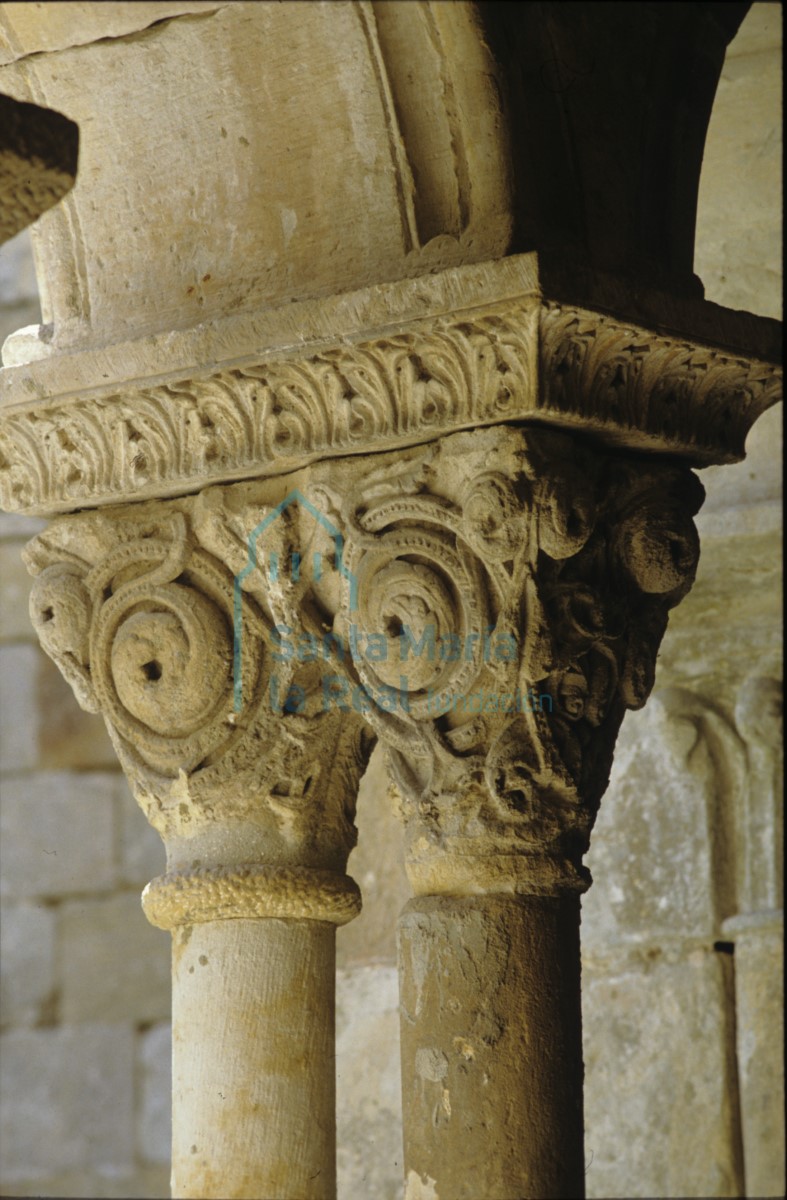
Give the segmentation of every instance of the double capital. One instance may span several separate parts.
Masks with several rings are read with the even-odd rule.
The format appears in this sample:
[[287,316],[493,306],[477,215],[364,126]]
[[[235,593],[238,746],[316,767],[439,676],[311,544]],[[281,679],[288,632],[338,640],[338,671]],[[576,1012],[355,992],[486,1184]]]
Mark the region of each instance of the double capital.
[[[136,797],[168,847],[168,873],[146,891],[147,914],[165,927],[218,916],[299,915],[342,922],[358,911],[358,891],[343,872],[355,839],[354,799],[373,744],[382,741],[404,816],[409,877],[417,893],[555,894],[585,889],[590,879],[582,864],[624,711],[645,704],[669,613],[692,586],[700,550],[693,520],[704,494],[689,465],[740,456],[747,427],[777,395],[780,374],[766,352],[756,359],[551,298],[534,279],[534,255],[479,269],[457,268],[419,295],[413,283],[383,286],[386,327],[282,349],[173,382],[144,381],[8,410],[0,427],[6,450],[2,485],[17,508],[50,512],[88,502],[102,507],[60,516],[25,551],[34,582],[30,610],[43,647],[58,665],[84,707],[102,713]],[[329,302],[311,302],[310,323],[325,332]],[[466,308],[446,310],[465,274]],[[362,309],[337,298],[334,319]],[[711,318],[699,301],[694,325]]]

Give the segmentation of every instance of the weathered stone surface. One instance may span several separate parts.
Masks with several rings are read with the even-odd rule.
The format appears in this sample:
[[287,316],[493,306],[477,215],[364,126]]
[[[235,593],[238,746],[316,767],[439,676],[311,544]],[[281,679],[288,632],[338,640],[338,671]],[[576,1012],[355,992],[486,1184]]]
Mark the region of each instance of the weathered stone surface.
[[34,646],[20,644],[0,646],[0,759],[0,771],[5,773],[31,769],[37,765],[38,737],[42,716],[38,709],[35,687],[36,670],[39,660],[39,652]]
[[4,895],[16,897],[57,896],[110,889],[115,883],[114,839],[115,835],[114,794],[118,777],[99,774],[83,775],[61,772],[42,772],[22,777],[4,780],[0,794],[0,815],[2,822],[0,841],[0,884]]
[[0,12],[0,64],[5,64],[32,54],[47,53],[91,43],[102,38],[118,39],[131,36],[156,22],[191,13],[212,12],[222,5],[222,0],[168,0],[121,2],[104,5],[74,0],[66,11],[60,3],[46,2],[39,4],[33,12],[26,3],[4,3]]
[[70,900],[64,903],[59,917],[61,1009],[63,1021],[67,1023],[88,1022],[158,1021],[170,1017],[170,950],[167,939],[149,925],[142,913],[138,893],[114,893],[110,897]]
[[[461,429],[529,419],[592,435],[608,445],[685,457],[696,464],[740,461],[747,430],[781,393],[779,323],[659,294],[639,293],[634,312],[620,318],[611,314],[630,308],[631,286],[614,278],[572,278],[570,273],[532,254],[454,268],[422,280],[383,284],[335,297],[220,319],[192,329],[11,367],[0,373],[0,499],[6,508],[46,514],[126,500],[197,490],[209,483],[277,475],[317,459],[388,450]],[[5,349],[16,358],[17,344],[10,338]]]
[[399,998],[396,967],[381,964],[339,969],[337,973],[336,1006],[337,1138],[338,1194],[341,1200],[401,1200],[402,1184],[401,1092],[399,1034]]
[[[395,457],[370,456],[320,463],[288,477],[207,490],[196,497],[63,517],[25,551],[35,577],[30,612],[44,647],[70,682],[84,709],[102,711],[137,798],[167,842],[169,872],[261,865],[343,870],[354,839],[352,800],[375,734],[382,740],[405,807],[410,877],[424,893],[493,889],[548,894],[554,886],[584,887],[581,859],[604,787],[622,711],[644,704],[668,612],[690,588],[698,556],[692,516],[703,498],[695,477],[684,467],[594,449],[561,433],[501,426],[443,438]],[[271,562],[292,553],[306,564],[297,581],[273,578]],[[320,822],[313,828],[306,795],[321,789]],[[222,861],[216,862],[217,814],[221,814]],[[334,563],[334,535],[343,538],[340,568]],[[329,754],[342,764],[327,777],[323,764]],[[301,700],[280,711],[291,686]],[[290,630],[279,652],[274,631]]]
[[627,715],[617,746],[610,783],[586,861],[596,882],[583,899],[583,946],[602,948],[612,942],[696,936],[712,940],[721,920],[735,909],[735,895],[730,843],[720,835],[732,832],[732,806],[735,787],[740,784],[744,770],[738,736],[732,723],[699,695],[675,688],[654,693],[646,711]]
[[21,556],[22,543],[0,542],[0,641],[30,641],[31,630],[27,608],[30,585],[29,577],[24,567]]
[[406,1088],[403,1098],[406,1200],[476,1200],[480,1197],[558,1197],[579,1195],[582,1187],[582,1061],[579,965],[579,910],[577,897],[505,896],[419,897],[409,903],[399,923],[402,1067]]
[[652,945],[628,961],[583,967],[583,1006],[585,1068],[586,1182],[588,1197],[738,1197],[744,1194],[737,1109],[730,958],[699,947],[686,954],[670,954]]
[[365,1200],[371,1195],[376,1200],[402,1200],[402,1120],[401,1065],[399,1058],[398,981],[395,966],[355,966],[338,970],[336,980],[336,1051],[338,1194],[342,1200]]
[[373,753],[359,790],[356,815],[358,842],[348,861],[348,871],[361,887],[363,906],[358,918],[337,930],[337,964],[340,969],[354,967],[364,963],[384,964],[393,967],[396,963],[396,916],[410,898],[411,892],[404,867],[404,836],[398,811],[399,799],[393,796],[385,765],[382,747],[377,747]]
[[[779,470],[778,439],[780,420],[776,412],[765,415],[748,439],[750,459],[739,467],[707,471],[703,477],[710,491],[706,515],[700,514],[698,525],[704,548],[695,592],[673,615],[660,660],[658,686],[692,686],[692,679],[698,679],[705,698],[719,701],[727,714],[734,714],[739,686],[753,665],[759,669],[774,649],[778,658],[779,595],[776,578],[780,552],[780,511],[769,503],[778,495]],[[777,138],[768,136],[770,125],[754,134],[750,126],[743,127],[744,106],[750,119],[758,106],[752,81],[757,81],[757,94],[777,95],[766,77],[769,71],[780,72],[779,52],[766,56],[749,51],[765,49],[769,35],[763,40],[747,43],[746,56],[727,60],[736,70],[723,78],[718,98],[716,128],[733,151],[732,157],[725,162],[718,158],[723,148],[711,129],[705,171],[717,201],[709,210],[701,197],[698,270],[709,286],[709,297],[732,307],[744,306],[771,316],[779,311],[780,286],[773,267],[781,261],[779,239],[773,232],[780,222],[780,210],[768,219],[758,204],[774,193],[765,182],[760,165],[773,162]],[[637,1049],[637,1040],[648,1014],[658,1009],[663,990],[649,986],[637,992],[630,1021],[619,1022],[606,1043],[608,1049],[604,1057],[591,1063],[591,1074],[601,1071],[601,1082],[594,1095],[599,1096],[610,1130],[617,1124],[629,1133],[626,1149],[606,1176],[607,1186],[600,1189],[608,1195],[633,1196],[643,1175],[641,1155],[650,1155],[656,1164],[669,1157],[672,1163],[674,1194],[687,1195],[682,1165],[696,1163],[697,1147],[686,1132],[696,1127],[699,1106],[699,1137],[715,1101],[712,1094],[707,1106],[684,1094],[682,1104],[671,1075],[665,1076],[655,1067],[664,1052],[663,1046],[676,1055],[695,1026],[684,1019],[683,1007],[668,1005],[670,1020],[664,1020],[660,1027],[661,1041],[653,1041],[649,1058]],[[114,1178],[109,1170],[102,1176],[97,1172],[71,1172],[55,1178],[39,1176],[37,1183],[18,1182],[7,1189],[15,1194],[123,1196],[166,1195],[166,1168],[159,1168],[160,1190],[145,1191],[148,1176],[127,1174],[122,1166]],[[768,1122],[769,1115],[780,1112],[777,1102],[764,1114],[758,1106],[755,1074],[766,1061],[761,1043],[751,1036],[759,1029],[773,1030],[771,1011],[760,990],[754,1003],[739,1006],[739,1043],[742,1055],[753,1045],[750,1084],[742,1084],[742,1090],[754,1097],[754,1144],[760,1148],[750,1156],[753,1164],[768,1151],[762,1139],[778,1154],[779,1129]],[[58,45],[77,41],[83,9],[89,19],[104,21],[107,32],[124,37],[125,29],[111,23],[122,20],[127,9],[134,9],[129,19],[142,21],[141,12],[149,6],[83,5],[54,5],[51,18],[42,24],[44,34],[62,28],[61,16],[67,17],[65,32]],[[369,1132],[369,1125],[355,1125],[356,1146],[367,1148],[356,1160],[344,1163],[351,1179],[372,1181],[384,1175],[374,1147],[393,1142],[394,1113],[386,1109],[386,1128]],[[177,370],[192,363],[211,366],[225,353],[230,357],[239,344],[228,337],[223,353],[221,343],[228,327],[224,326],[203,343],[187,343],[195,353],[191,358],[182,333],[166,331],[160,346],[170,346]],[[340,1016],[340,1042],[349,1049],[353,1039],[353,1024],[364,1030],[368,1012],[378,1012],[374,985],[370,979],[368,987],[352,972],[358,987],[340,985],[340,1000],[346,996],[346,1009]],[[376,881],[366,881],[359,865],[363,860],[364,813],[362,808],[357,819],[362,841],[350,860],[358,865],[359,880],[367,892],[390,895],[388,874],[373,864],[369,869],[375,871]],[[380,1009],[387,1015],[369,1021],[379,1033],[379,1041],[358,1039],[360,1044],[368,1047],[368,1058],[384,1056],[383,1046],[389,1018],[384,996],[378,995]],[[352,943],[353,925],[339,931],[339,939],[347,937],[353,963],[373,954],[371,927],[360,940],[361,944]],[[597,865],[596,882],[587,903],[600,898],[600,910],[609,902],[616,880]],[[24,710],[24,680],[19,675],[11,691],[11,711],[7,702],[2,714],[3,721],[11,720]],[[634,753],[631,760],[642,794],[633,798],[639,807],[652,804],[653,781],[644,778]],[[100,378],[106,368],[97,357],[84,367],[84,377],[74,390],[80,392]],[[27,527],[36,524],[28,519],[0,517],[0,536],[7,528],[10,536],[24,536]],[[380,931],[382,957],[390,955],[390,931],[383,932],[382,901],[375,896],[373,902],[381,923],[374,918],[374,932]],[[627,1069],[632,1055],[637,1059],[631,1070],[631,1089],[618,1090],[613,1072],[613,1062]],[[123,868],[144,882],[148,876],[143,864],[146,854],[130,848],[127,856],[135,861]],[[379,858],[388,858],[389,848],[385,833],[388,817],[382,830],[375,823],[375,845],[366,847]],[[778,5],[755,5],[741,32],[742,38],[751,22],[764,14],[771,20],[779,17]],[[639,718],[631,717],[624,723],[619,742],[623,756],[629,727],[633,745],[640,736]],[[719,237],[713,240],[711,255],[703,255],[703,248],[709,241],[703,213],[713,211]],[[661,860],[666,872],[680,873],[680,856],[670,846]],[[367,1182],[356,1182],[352,1200],[368,1200],[373,1191]],[[122,811],[130,829],[145,818],[133,812],[124,800]],[[597,960],[591,967],[595,974],[606,968],[613,978],[621,973],[613,961],[604,964]],[[65,371],[64,360],[47,379],[46,393],[56,395],[57,371]],[[598,1004],[601,1017],[608,997],[603,986],[587,1001]],[[203,306],[199,306],[200,286],[185,302],[203,310],[212,302],[206,290]],[[660,1135],[660,1123],[666,1110],[670,1113],[672,1132],[666,1140]],[[140,373],[121,376],[125,379],[144,378],[150,362],[143,357],[137,363]],[[636,1084],[635,1109],[641,1095],[638,1120],[629,1122],[628,1111]],[[594,854],[604,836],[604,808],[594,838]],[[760,506],[757,510],[736,508],[740,501],[756,497]],[[376,1098],[363,1089],[368,1113],[377,1114]],[[150,834],[151,874],[156,872],[155,834]],[[736,257],[741,251],[752,256],[741,273]],[[164,352],[155,351],[162,373],[170,361]],[[701,1056],[699,1047],[689,1045],[689,1065]],[[69,753],[68,737],[59,737],[60,753]],[[256,334],[248,339],[264,349],[268,342]],[[766,1065],[774,1071],[779,1066],[779,1057],[775,1053]],[[759,222],[767,218],[773,225],[769,236]],[[644,904],[640,911],[646,928],[650,917]],[[653,1117],[655,1136],[649,1141],[647,1130]],[[69,702],[60,697],[55,702],[61,712]],[[390,901],[391,925],[398,904]],[[32,13],[34,6],[18,6],[22,13]],[[293,345],[298,344],[298,327],[295,319]],[[722,102],[726,93],[731,101],[726,112]],[[766,452],[761,459],[756,451],[760,442]],[[30,318],[17,320],[13,328],[27,324]],[[776,1095],[769,1084],[761,1095]],[[589,930],[587,904],[583,933]],[[162,227],[153,208],[152,223]],[[37,350],[51,349],[51,345],[41,342]],[[593,1180],[594,1162],[590,1163],[589,1181]],[[634,1038],[634,1050],[626,1040],[627,1035]],[[52,1096],[41,1097],[41,1104],[52,1101]],[[663,922],[658,931],[668,939]],[[713,1063],[710,1056],[705,1065],[710,1072]],[[105,350],[104,365],[113,355]],[[687,888],[686,879],[681,877],[679,887]],[[697,608],[692,607],[696,597],[702,598]],[[352,996],[358,996],[358,1006],[354,1008]],[[653,896],[652,908],[662,898]],[[32,526],[27,537],[40,530]],[[620,933],[617,913],[614,928]],[[661,675],[664,664],[671,673]],[[590,1141],[586,1158],[592,1158]],[[745,68],[749,81],[741,79]],[[385,973],[389,968],[370,968]],[[777,103],[775,122],[780,121]],[[772,1190],[776,1195],[781,1190],[778,1185]],[[385,991],[381,975],[380,992]],[[423,103],[423,112],[432,111]],[[627,927],[633,937],[633,924]],[[42,702],[41,694],[33,702]],[[651,1097],[646,1107],[645,1096]]]
[[779,525],[774,520],[766,531],[744,528],[734,536],[706,538],[703,544],[703,569],[698,575],[688,616],[677,610],[670,621],[670,638],[664,645],[660,660],[659,682],[689,684],[730,711],[734,710],[737,693],[747,676],[760,669],[769,675],[781,657],[781,588],[778,552],[780,538]]
[[134,1141],[133,1116],[133,1033],[130,1025],[95,1024],[74,1028],[9,1032],[0,1038],[1,1071],[0,1076],[0,1129],[2,1133],[2,1187],[14,1195],[16,1181],[79,1169],[104,1166],[130,1173],[133,1167]]
[[725,936],[734,938],[735,991],[737,1047],[746,1195],[751,1197],[784,1195],[785,1189],[784,1068],[784,966],[783,913],[773,912],[735,918],[725,925]]
[[251,1200],[269,1195],[294,1200],[334,1200],[335,1186],[334,928],[323,921],[273,920],[210,921],[178,929],[173,936],[173,1193],[174,1197]]
[[55,916],[52,910],[41,905],[3,903],[0,912],[0,1024],[4,1027],[14,1025],[31,1026],[43,1020],[51,1024],[57,1014],[54,1006],[55,970]]
[[[274,928],[337,920],[336,887],[351,888],[342,873],[353,841],[354,798],[374,733],[383,741],[403,801],[411,878],[420,892],[438,891],[462,916],[446,936],[441,963],[460,962],[472,985],[463,1006],[470,1032],[460,1030],[446,990],[429,993],[419,1027],[468,1042],[478,1078],[495,1079],[484,1137],[472,1120],[474,1077],[460,1053],[451,1087],[459,1118],[434,1134],[432,1100],[407,1095],[410,1194],[437,1164],[441,1189],[476,1200],[481,1188],[521,1188],[538,1197],[576,1188],[582,1172],[576,898],[565,899],[572,921],[554,933],[555,890],[579,890],[586,883],[580,861],[605,782],[622,711],[645,703],[667,612],[690,588],[698,553],[692,524],[702,493],[688,469],[592,448],[559,432],[501,426],[442,438],[393,456],[362,456],[316,464],[293,476],[205,490],[199,496],[64,516],[25,552],[36,581],[30,611],[43,643],[88,710],[102,710],[137,798],[167,843],[168,872],[145,889],[145,909],[152,922],[176,930],[183,953],[222,958],[221,998],[242,1024],[227,1065],[233,1129],[204,1077],[220,1048],[204,987],[197,996],[176,952],[174,1177],[176,1195],[257,1195],[276,1188],[290,1200],[332,1194],[333,1145],[321,1140],[280,1173],[271,1147],[289,1144],[309,1113],[320,1127],[333,1126],[325,1061],[315,1057],[312,1075],[272,1082],[272,1062],[260,1059],[258,1108],[247,1105],[249,1063],[295,1021],[299,1038],[330,1036],[330,1013],[272,1002],[253,1047],[242,1021],[251,963],[234,942],[246,930],[262,971]],[[556,1005],[528,992],[528,1035],[561,1047],[550,1060],[523,1046],[513,1017],[506,1037],[474,1029],[477,1007],[518,1013],[525,965]],[[343,639],[349,654],[278,652],[270,628]],[[320,555],[326,572],[251,575],[250,544],[265,564]],[[78,994],[66,977],[63,1012],[89,1017],[116,1011]],[[441,643],[407,656],[399,640],[428,635]],[[419,949],[402,974],[405,993],[423,975]],[[383,655],[353,645],[352,628],[385,643]],[[208,1046],[196,1068],[186,1052],[186,1032]],[[487,1182],[490,1129],[501,1158],[495,1180]],[[420,1061],[405,1019],[407,1079]],[[327,956],[320,956],[309,987],[326,987]],[[302,699],[281,712],[272,698],[291,689]],[[556,1162],[553,1146],[567,1129],[573,1149]],[[528,1102],[514,1119],[507,1097],[512,1088]],[[528,699],[530,686],[549,700],[548,713]],[[545,1110],[531,1139],[523,1137],[543,1100]],[[459,948],[468,929],[474,947],[469,961]],[[335,698],[336,683],[363,702]],[[256,1148],[240,1167],[240,1144]],[[338,567],[331,538],[343,537]],[[277,1116],[262,1126],[264,1101]]]
[[746,743],[747,768],[746,790],[738,814],[736,837],[738,848],[738,913],[742,916],[763,911],[777,911],[784,906],[784,868],[783,737],[783,685],[780,671],[755,670],[745,678],[738,694],[735,710],[737,726]]
[[782,86],[781,36],[782,12],[779,5],[755,2],[728,50],[709,126],[699,194],[696,269],[703,280],[709,296],[720,303],[778,318],[782,310],[781,259],[781,108]]
[[[414,95],[390,64],[372,5],[340,4],[299,6],[295,22],[289,4],[229,4],[150,26],[146,31],[22,59],[0,69],[0,87],[24,100],[39,90],[81,126],[80,175],[67,211],[51,214],[35,235],[47,269],[44,321],[54,322],[56,343],[100,342],[192,325],[219,313],[341,291],[381,280],[419,275],[455,262],[494,259],[507,250],[511,227],[507,136],[494,64],[480,35],[473,5],[403,5],[392,15],[411,57]],[[397,116],[429,104],[434,119],[410,133]],[[419,222],[419,205],[436,199],[435,221]],[[205,239],[204,229],[226,229],[227,237]],[[274,55],[276,69],[260,69]],[[74,254],[85,265],[74,274]]]
[[171,1157],[171,1080],[172,1036],[170,1023],[162,1023],[140,1035],[137,1044],[137,1056],[141,1093],[137,1115],[137,1145],[139,1156],[148,1163],[169,1165]]

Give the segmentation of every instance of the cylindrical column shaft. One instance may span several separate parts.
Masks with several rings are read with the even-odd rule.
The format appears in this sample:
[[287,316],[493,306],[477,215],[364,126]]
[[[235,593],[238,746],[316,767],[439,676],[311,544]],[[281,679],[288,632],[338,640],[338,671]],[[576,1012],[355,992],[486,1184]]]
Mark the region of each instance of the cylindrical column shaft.
[[332,1200],[336,1197],[334,1012],[335,925],[322,921],[267,918],[218,920],[173,929],[173,1140],[172,1193],[174,1197],[262,1200]]
[[400,917],[399,942],[406,1200],[527,1200],[584,1196],[579,897],[487,896],[419,897],[408,903]]

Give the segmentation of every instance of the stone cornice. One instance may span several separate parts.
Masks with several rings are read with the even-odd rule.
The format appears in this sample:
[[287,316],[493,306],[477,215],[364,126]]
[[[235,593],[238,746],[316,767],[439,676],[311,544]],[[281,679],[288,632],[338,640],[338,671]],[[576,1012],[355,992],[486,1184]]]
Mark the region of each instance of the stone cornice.
[[607,444],[680,456],[697,465],[741,460],[750,425],[781,395],[781,370],[763,341],[760,359],[740,352],[753,318],[742,314],[741,337],[735,337],[735,313],[718,322],[729,348],[709,344],[707,304],[693,302],[700,338],[667,331],[671,318],[662,317],[661,332],[580,303],[548,298],[535,255],[525,255],[272,311],[109,349],[56,356],[2,371],[0,380],[0,502],[7,510],[44,515],[125,500],[181,495],[213,483],[278,475],[321,459],[419,444],[453,431],[505,422],[534,421],[585,432]]

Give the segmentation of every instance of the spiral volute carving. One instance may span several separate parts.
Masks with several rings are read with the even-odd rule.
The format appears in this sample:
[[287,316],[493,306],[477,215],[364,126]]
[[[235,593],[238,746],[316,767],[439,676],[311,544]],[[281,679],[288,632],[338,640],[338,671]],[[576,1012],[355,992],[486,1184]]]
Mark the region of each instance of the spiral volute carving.
[[357,579],[358,611],[350,616],[364,634],[383,634],[387,641],[387,652],[377,660],[358,652],[354,661],[360,678],[373,699],[386,688],[400,691],[408,712],[415,717],[431,715],[430,697],[447,691],[463,694],[470,690],[482,666],[482,634],[489,624],[489,607],[483,571],[475,556],[458,546],[451,530],[407,521],[407,513],[397,512],[397,521],[363,548],[350,548],[349,564]]

